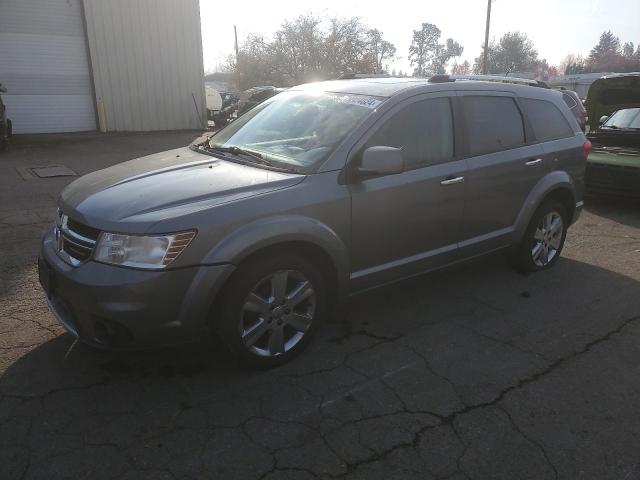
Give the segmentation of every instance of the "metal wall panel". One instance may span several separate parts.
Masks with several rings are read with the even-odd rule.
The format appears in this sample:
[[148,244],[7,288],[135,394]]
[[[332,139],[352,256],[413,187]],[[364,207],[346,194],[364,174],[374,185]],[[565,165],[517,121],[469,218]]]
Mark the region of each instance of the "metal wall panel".
[[100,128],[105,131],[136,131],[198,129],[204,128],[206,119],[202,49],[198,0],[84,0],[86,23]]
[[7,87],[8,93],[3,96],[15,133],[36,133],[96,130],[95,113],[82,16],[82,6],[79,0],[0,0],[0,82]]

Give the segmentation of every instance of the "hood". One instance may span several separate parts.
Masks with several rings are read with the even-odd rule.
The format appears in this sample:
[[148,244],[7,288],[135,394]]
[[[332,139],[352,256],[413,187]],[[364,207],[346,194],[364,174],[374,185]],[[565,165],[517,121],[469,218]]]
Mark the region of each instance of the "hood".
[[586,103],[586,107],[589,120],[589,126],[591,130],[599,129],[599,120],[602,116],[611,114],[620,109],[636,107],[640,106],[640,74],[617,74],[619,75],[606,76],[598,79],[592,83],[589,89]]
[[239,200],[244,198],[295,185],[304,179],[304,175],[278,172],[240,164],[215,158],[184,147],[136,159],[85,175],[69,185],[61,194],[60,205],[63,211],[78,221],[99,229],[143,233],[154,223]]

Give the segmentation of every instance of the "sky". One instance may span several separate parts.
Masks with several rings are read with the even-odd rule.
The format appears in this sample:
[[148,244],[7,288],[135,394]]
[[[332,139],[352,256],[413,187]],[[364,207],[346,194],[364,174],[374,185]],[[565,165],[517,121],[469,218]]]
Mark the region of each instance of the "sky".
[[[413,30],[419,29],[422,22],[434,23],[442,30],[441,42],[450,37],[465,47],[460,62],[468,59],[471,64],[480,53],[484,38],[487,0],[388,0],[384,1],[326,0],[319,2],[288,0],[244,0],[220,3],[216,0],[200,0],[204,65],[205,71],[212,72],[234,49],[233,24],[237,26],[240,45],[249,33],[263,34],[268,38],[276,31],[284,20],[310,13],[321,16],[360,17],[369,27],[381,30],[386,38],[396,46],[399,58],[389,65],[390,69],[411,70],[407,56]],[[518,30],[527,34],[537,48],[540,58],[546,58],[551,65],[558,64],[569,53],[587,55],[603,31],[610,30],[624,42],[631,41],[637,46],[640,41],[640,0],[492,0],[490,39],[499,39],[501,35],[509,31]]]

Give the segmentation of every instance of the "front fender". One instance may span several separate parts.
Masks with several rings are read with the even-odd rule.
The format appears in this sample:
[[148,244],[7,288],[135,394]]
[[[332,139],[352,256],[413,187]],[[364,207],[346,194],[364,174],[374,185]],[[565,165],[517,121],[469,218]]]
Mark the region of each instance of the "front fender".
[[516,219],[514,231],[514,244],[518,244],[521,240],[525,232],[534,213],[546,197],[553,191],[560,189],[564,189],[570,192],[574,200],[575,205],[576,191],[575,185],[570,175],[564,171],[557,170],[550,172],[538,181],[527,197]]
[[214,246],[205,257],[203,264],[215,264],[230,263],[236,265],[253,253],[264,248],[287,242],[298,241],[312,244],[322,249],[332,260],[338,276],[338,291],[342,296],[347,292],[350,266],[347,246],[332,228],[318,220],[300,215],[280,215],[261,219],[243,226],[228,235]]

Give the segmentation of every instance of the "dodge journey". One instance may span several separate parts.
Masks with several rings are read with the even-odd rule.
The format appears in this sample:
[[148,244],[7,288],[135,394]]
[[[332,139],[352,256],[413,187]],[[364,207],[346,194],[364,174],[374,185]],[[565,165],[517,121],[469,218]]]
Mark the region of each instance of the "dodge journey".
[[217,133],[185,147],[125,162],[81,177],[62,191],[54,224],[42,240],[38,274],[54,315],[71,334],[95,346],[126,349],[192,342],[216,333],[240,362],[264,368],[286,362],[302,351],[334,304],[345,296],[503,249],[519,271],[534,272],[552,267],[560,257],[567,230],[582,210],[585,164],[591,146],[559,93],[545,88],[440,77],[432,80],[388,78],[358,79],[314,83],[291,88],[261,103]]

